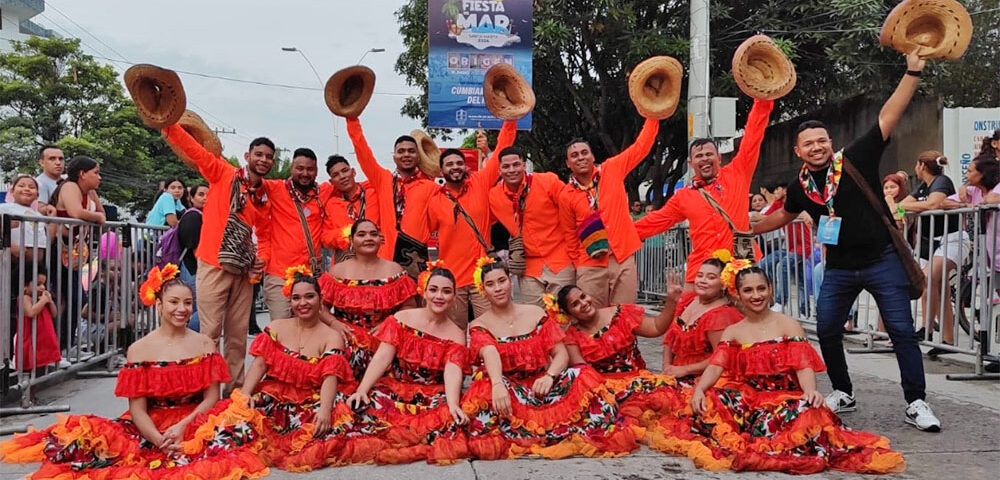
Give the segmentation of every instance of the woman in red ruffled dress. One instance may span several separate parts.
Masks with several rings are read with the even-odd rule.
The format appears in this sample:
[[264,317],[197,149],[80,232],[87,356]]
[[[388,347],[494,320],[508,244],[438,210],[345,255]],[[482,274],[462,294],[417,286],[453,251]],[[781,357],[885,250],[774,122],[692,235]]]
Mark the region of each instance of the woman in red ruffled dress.
[[468,433],[469,449],[476,458],[492,460],[532,455],[555,459],[578,455],[593,457],[624,455],[637,448],[635,427],[619,413],[614,393],[605,387],[603,376],[588,365],[568,366],[568,354],[563,341],[565,335],[555,317],[537,306],[516,304],[511,299],[512,282],[503,265],[491,259],[481,259],[474,274],[475,287],[490,301],[491,309],[471,323],[469,328],[471,351],[479,360],[473,381],[463,400],[463,408],[471,417]]
[[681,385],[690,387],[694,385],[698,377],[708,365],[708,360],[718,343],[725,328],[741,320],[744,316],[736,307],[732,305],[721,282],[721,275],[729,259],[729,253],[723,250],[715,253],[714,257],[706,260],[702,263],[696,275],[693,291],[684,293],[676,304],[675,319],[670,325],[663,339],[662,373],[675,377]]
[[0,455],[6,462],[42,462],[41,467],[29,478],[38,479],[223,479],[258,478],[267,475],[268,469],[258,455],[260,416],[249,407],[246,397],[236,390],[230,400],[219,401],[220,384],[230,380],[227,366],[210,338],[185,328],[192,312],[192,291],[177,278],[177,266],[168,263],[162,270],[154,267],[140,290],[141,299],[148,306],[155,303],[160,315],[161,326],[128,348],[127,363],[119,373],[115,396],[129,398],[129,410],[118,419],[108,419],[90,415],[74,415],[63,417],[45,430],[31,431],[0,444]]
[[622,414],[637,425],[643,425],[663,414],[671,413],[684,405],[674,377],[650,373],[638,347],[637,336],[655,338],[663,335],[672,317],[677,300],[681,295],[681,286],[679,281],[668,281],[668,289],[661,313],[657,317],[647,316],[641,306],[630,304],[599,308],[592,298],[575,285],[565,286],[559,290],[555,305],[549,306],[551,299],[545,299],[549,311],[572,319],[572,324],[566,331],[565,340],[571,365],[588,364],[604,376],[606,386],[613,392]]
[[350,332],[347,336],[349,347],[349,361],[355,380],[360,381],[378,345],[371,332],[388,316],[402,309],[415,306],[416,284],[398,263],[379,258],[378,251],[384,241],[377,225],[369,219],[360,219],[351,226],[350,239],[354,257],[331,266],[330,273],[322,275],[320,282],[324,302],[332,306],[334,317],[344,324]]
[[468,351],[465,344],[466,332],[448,318],[455,296],[455,282],[453,274],[435,261],[417,279],[418,290],[426,304],[424,308],[404,310],[388,317],[375,329],[374,337],[380,343],[356,391],[347,401],[361,415],[373,416],[387,427],[378,436],[387,443],[374,459],[380,463],[405,463],[421,460],[431,463],[448,464],[468,456],[466,441],[462,427],[469,419],[460,408],[461,390],[465,370],[468,364]]
[[727,286],[733,286],[746,312],[746,319],[727,328],[707,367],[691,393],[691,416],[662,418],[653,446],[667,452],[688,455],[699,467],[714,470],[773,470],[799,474],[814,473],[829,469],[863,473],[901,472],[905,465],[902,455],[890,449],[888,439],[872,433],[849,430],[825,404],[823,396],[816,389],[816,373],[826,370],[822,360],[806,339],[797,320],[769,310],[772,294],[771,286],[764,271],[744,260],[736,260],[726,267]]
[[344,401],[343,390],[353,388],[354,381],[346,358],[344,336],[321,321],[321,302],[319,285],[305,266],[291,267],[287,273],[285,291],[289,297],[294,318],[274,320],[251,343],[250,354],[256,357],[250,367],[244,387],[252,396],[252,405],[264,417],[262,434],[266,443],[261,456],[270,464],[289,471],[307,471],[330,464],[356,463],[374,460],[369,446],[379,447],[379,442],[372,439],[377,427],[373,419],[356,418]]

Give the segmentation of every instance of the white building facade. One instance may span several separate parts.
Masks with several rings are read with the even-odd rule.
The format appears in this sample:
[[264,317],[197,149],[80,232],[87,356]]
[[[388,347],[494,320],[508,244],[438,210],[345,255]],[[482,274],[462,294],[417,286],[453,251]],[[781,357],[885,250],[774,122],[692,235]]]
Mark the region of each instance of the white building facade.
[[45,0],[0,0],[0,52],[7,52],[12,50],[12,41],[23,41],[32,36],[52,37],[52,31],[41,26],[30,20],[45,10]]

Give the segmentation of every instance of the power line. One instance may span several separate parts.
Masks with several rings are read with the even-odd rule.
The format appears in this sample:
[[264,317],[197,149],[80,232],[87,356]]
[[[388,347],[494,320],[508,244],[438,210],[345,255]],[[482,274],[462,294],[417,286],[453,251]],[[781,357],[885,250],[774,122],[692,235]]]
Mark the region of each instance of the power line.
[[102,45],[106,47],[121,58],[127,61],[127,58],[119,52],[96,36],[84,27],[76,22],[53,5],[50,0],[47,5],[50,7],[60,15],[65,18],[70,22],[88,35]]

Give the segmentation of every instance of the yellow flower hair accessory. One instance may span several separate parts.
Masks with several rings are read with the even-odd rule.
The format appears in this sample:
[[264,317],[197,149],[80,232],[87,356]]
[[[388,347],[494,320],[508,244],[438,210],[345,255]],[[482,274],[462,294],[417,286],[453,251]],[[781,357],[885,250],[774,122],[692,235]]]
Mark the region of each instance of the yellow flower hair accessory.
[[560,307],[559,307],[556,295],[547,292],[542,298],[544,305],[545,311],[561,325],[567,325],[572,322],[570,318],[566,313],[562,312]]
[[426,262],[426,269],[418,275],[416,289],[418,295],[422,295],[425,291],[431,275],[431,272],[436,268],[444,268],[444,261],[440,260],[430,261]]
[[497,260],[489,256],[485,256],[479,258],[476,262],[476,267],[473,273],[473,277],[475,288],[480,294],[484,294],[483,278],[483,267],[486,265],[495,264]]
[[297,277],[307,276],[308,277],[312,277],[313,273],[307,265],[302,264],[289,267],[286,269],[285,274],[284,285],[282,291],[283,295],[290,298],[293,285]]
[[732,255],[730,251],[725,249],[719,249],[712,252],[711,258],[713,258],[721,261],[724,263],[730,263],[733,259]]
[[348,250],[351,246],[351,241],[350,241],[352,225],[345,225],[340,231],[340,235],[336,237],[334,246],[336,250],[344,251]]
[[753,266],[754,265],[752,261],[744,259],[734,259],[727,264],[720,276],[720,280],[731,296],[736,297],[737,293],[735,282],[737,276],[739,272]]
[[148,272],[147,277],[139,289],[140,301],[146,306],[152,306],[155,302],[157,294],[161,291],[164,284],[176,278],[179,273],[179,269],[177,265],[168,262],[162,269],[156,265]]

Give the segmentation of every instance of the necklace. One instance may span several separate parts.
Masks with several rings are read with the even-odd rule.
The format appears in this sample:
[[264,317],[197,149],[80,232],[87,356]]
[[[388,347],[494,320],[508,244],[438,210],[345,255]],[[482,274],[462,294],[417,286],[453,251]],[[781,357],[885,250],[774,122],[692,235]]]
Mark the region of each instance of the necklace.
[[301,319],[296,318],[297,331],[298,335],[297,341],[298,347],[296,352],[301,354],[305,346],[302,340],[303,329],[301,323]]

